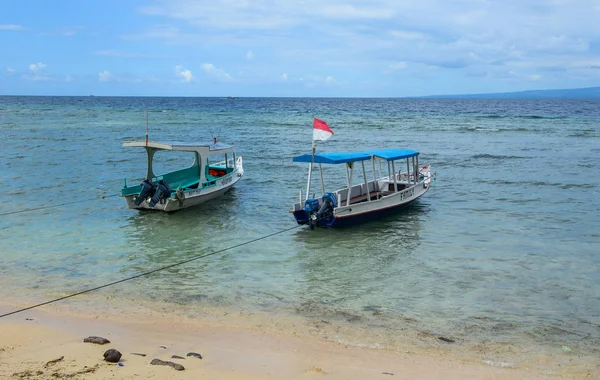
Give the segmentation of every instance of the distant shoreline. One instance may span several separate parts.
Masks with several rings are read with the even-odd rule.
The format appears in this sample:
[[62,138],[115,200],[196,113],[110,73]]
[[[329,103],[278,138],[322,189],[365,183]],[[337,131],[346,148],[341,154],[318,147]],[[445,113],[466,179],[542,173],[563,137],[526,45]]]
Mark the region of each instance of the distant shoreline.
[[377,97],[324,97],[320,96],[314,97],[300,96],[302,97],[288,96],[237,96],[233,97],[228,95],[196,96],[171,96],[149,95],[23,95],[1,94],[0,97],[64,97],[87,98],[191,98],[222,99],[226,100],[239,99],[453,99],[509,99],[513,100],[522,99],[553,100],[551,99],[578,100],[589,100],[600,99],[600,86],[596,87],[565,89],[529,90],[511,92],[481,93],[471,94],[448,94],[417,96]]

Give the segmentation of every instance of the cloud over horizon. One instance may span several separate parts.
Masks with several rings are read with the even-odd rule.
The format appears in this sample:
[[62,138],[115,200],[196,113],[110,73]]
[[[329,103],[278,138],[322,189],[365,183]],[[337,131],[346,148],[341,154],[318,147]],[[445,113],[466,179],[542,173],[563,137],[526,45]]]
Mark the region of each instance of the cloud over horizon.
[[205,63],[201,65],[201,67],[205,74],[211,77],[220,79],[225,80],[231,80],[233,79],[230,74],[229,74],[224,70],[220,68],[215,67],[212,63]]
[[178,76],[179,77],[181,82],[185,83],[189,83],[193,81],[193,75],[191,71],[183,68],[183,67],[179,65],[175,67],[176,76]]
[[0,24],[0,30],[24,30],[27,29],[23,27],[23,26],[15,24]]
[[[40,33],[10,33],[9,30],[27,30],[16,22],[0,25],[0,42],[19,36],[24,44],[43,35],[56,52],[87,39],[87,46],[98,46],[97,50],[86,53],[96,58],[87,65],[73,68],[76,73],[68,72],[69,63],[52,62],[53,69],[64,76],[76,74],[83,76],[104,72],[132,72],[120,78],[155,78],[163,83],[168,82],[169,71],[181,62],[200,62],[201,75],[196,78],[192,73],[193,67],[176,69],[176,77],[183,83],[213,79],[237,88],[236,93],[279,95],[274,83],[287,83],[285,93],[315,94],[320,83],[328,95],[334,86],[338,94],[348,96],[402,96],[452,92],[460,82],[460,92],[492,92],[518,90],[533,86],[540,88],[562,88],[600,85],[600,49],[600,5],[594,0],[544,0],[495,2],[480,0],[402,2],[394,0],[371,0],[367,5],[363,0],[281,2],[274,0],[255,2],[234,2],[223,0],[201,3],[191,0],[168,0],[142,1],[138,7],[128,7],[113,0],[108,0],[107,6],[120,9],[127,26],[104,29],[101,33],[91,27],[91,20],[82,19],[81,26],[71,27],[65,18],[62,30],[72,38],[60,40],[41,29],[41,23],[32,16],[25,25],[39,29]],[[71,57],[86,62],[85,52],[73,45]],[[2,65],[16,67],[24,63],[10,57]],[[144,58],[143,67],[131,61]],[[308,82],[315,87],[309,92],[305,91]],[[48,50],[50,57],[58,54]],[[82,72],[86,66],[91,72]]]

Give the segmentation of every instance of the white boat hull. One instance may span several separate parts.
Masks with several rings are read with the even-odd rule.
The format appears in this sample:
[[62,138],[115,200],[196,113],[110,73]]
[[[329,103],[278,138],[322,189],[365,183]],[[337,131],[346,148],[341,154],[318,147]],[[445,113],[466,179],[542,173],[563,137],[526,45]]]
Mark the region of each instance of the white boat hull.
[[191,207],[210,201],[223,195],[235,185],[241,178],[244,173],[232,172],[231,174],[222,178],[217,180],[217,184],[213,187],[201,189],[191,189],[180,192],[174,192],[169,199],[159,202],[153,208],[149,204],[150,199],[145,199],[138,207],[135,203],[135,195],[125,196],[126,203],[130,209],[145,210],[155,210],[168,212],[172,212]]
[[[218,178],[212,182],[208,182],[208,187],[178,189],[171,192],[169,198],[161,200],[153,206],[150,205],[151,197],[146,198],[137,206],[136,202],[138,194],[125,195],[124,197],[128,207],[131,209],[142,210],[155,210],[159,211],[172,212],[187,208],[196,206],[212,200],[221,196],[233,187],[242,177],[244,173],[242,156],[238,156],[235,165],[235,169],[228,174]],[[226,164],[222,162],[218,164]]]
[[[348,188],[344,188],[332,193],[337,201],[337,206],[333,207],[331,215],[318,221],[317,225],[328,227],[341,227],[365,222],[378,219],[399,209],[411,203],[426,193],[431,186],[433,175],[429,167],[424,167],[419,174],[419,181],[414,183],[412,178],[404,178],[396,177],[396,183],[388,177],[384,177],[377,180],[368,182],[368,188],[363,184],[353,186],[350,191],[350,201],[348,205]],[[304,203],[294,203],[294,207],[291,211],[299,224],[309,224],[311,214],[304,210]],[[319,207],[323,206],[323,199],[319,199]]]

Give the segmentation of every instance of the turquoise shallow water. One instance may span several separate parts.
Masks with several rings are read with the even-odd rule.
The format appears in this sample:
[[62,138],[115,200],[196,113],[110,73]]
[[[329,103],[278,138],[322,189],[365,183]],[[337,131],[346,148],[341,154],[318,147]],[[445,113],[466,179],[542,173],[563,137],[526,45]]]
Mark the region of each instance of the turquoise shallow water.
[[[338,320],[398,335],[425,332],[473,341],[517,342],[527,347],[559,347],[566,344],[584,355],[597,355],[600,345],[600,176],[600,101],[377,99],[148,98],[151,140],[210,140],[212,131],[221,141],[235,143],[244,160],[246,175],[234,190],[213,203],[169,215],[131,211],[117,195],[125,176],[131,185],[142,178],[146,166],[143,150],[121,148],[121,142],[145,137],[145,98],[65,97],[0,97],[1,213],[109,195],[106,199],[1,216],[0,237],[4,244],[0,260],[0,284],[5,296],[22,293],[47,298],[80,290],[224,248],[295,225],[289,209],[305,185],[307,166],[293,163],[290,157],[310,151],[313,115],[328,121],[336,136],[318,146],[319,151],[398,147],[420,150],[422,164],[431,164],[438,175],[431,192],[402,213],[368,225],[342,230],[295,230],[118,286],[115,296],[173,302],[191,307],[214,306],[231,310],[242,309],[319,320]],[[342,171],[328,168],[334,183],[341,180]],[[165,156],[165,170],[176,164]]]

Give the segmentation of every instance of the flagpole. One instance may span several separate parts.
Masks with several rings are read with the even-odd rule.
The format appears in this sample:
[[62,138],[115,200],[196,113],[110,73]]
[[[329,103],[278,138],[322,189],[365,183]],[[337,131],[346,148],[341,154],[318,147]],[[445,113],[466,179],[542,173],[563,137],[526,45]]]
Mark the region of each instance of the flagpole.
[[313,140],[312,145],[312,155],[311,162],[309,167],[308,178],[306,194],[306,199],[310,198],[309,197],[310,188],[311,182],[311,178],[312,170],[314,163],[315,152],[316,148],[316,144],[315,140]]
[[148,145],[148,128],[149,130],[148,123],[148,102],[146,98],[146,133],[145,140],[146,148]]

